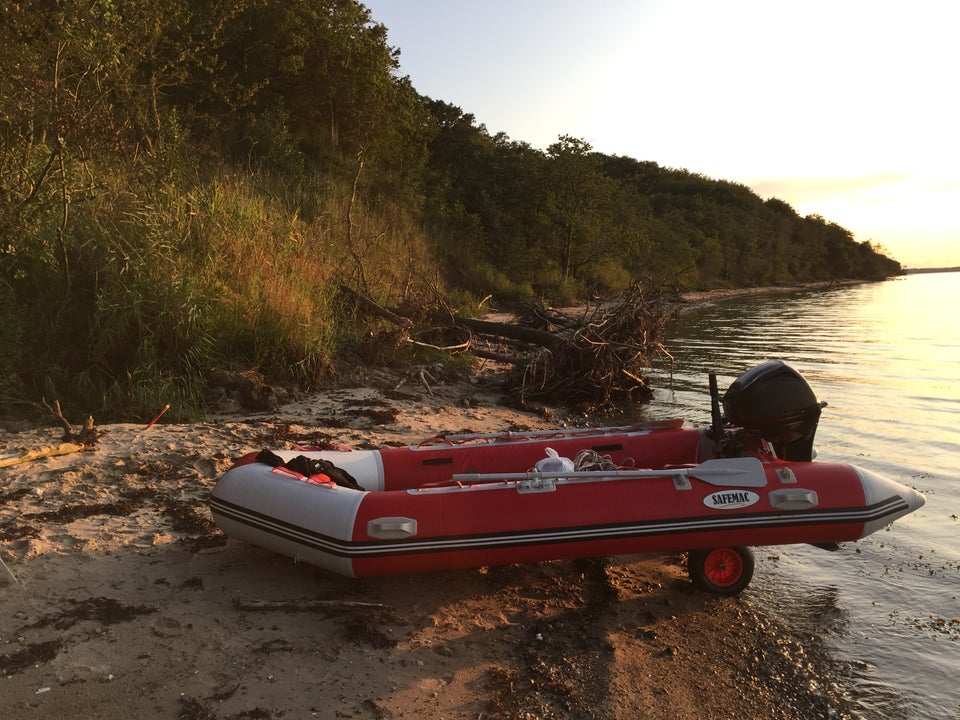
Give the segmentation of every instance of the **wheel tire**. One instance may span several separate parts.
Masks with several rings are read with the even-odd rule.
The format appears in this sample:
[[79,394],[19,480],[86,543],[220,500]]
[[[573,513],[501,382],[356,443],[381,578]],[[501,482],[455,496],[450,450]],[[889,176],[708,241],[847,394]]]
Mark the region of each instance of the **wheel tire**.
[[739,594],[751,581],[754,570],[754,557],[749,548],[738,546],[689,551],[688,557],[688,572],[694,585],[700,589],[718,595],[731,596]]

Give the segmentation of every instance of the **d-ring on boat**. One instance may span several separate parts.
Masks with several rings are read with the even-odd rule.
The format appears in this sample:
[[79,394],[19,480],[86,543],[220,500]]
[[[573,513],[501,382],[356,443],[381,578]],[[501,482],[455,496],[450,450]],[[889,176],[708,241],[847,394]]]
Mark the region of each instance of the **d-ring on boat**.
[[711,374],[712,426],[687,428],[681,420],[616,427],[482,435],[445,435],[411,447],[370,450],[266,451],[243,458],[219,479],[209,500],[214,519],[225,534],[351,577],[635,553],[688,551],[690,577],[702,588],[720,594],[738,594],[752,578],[753,558],[748,546],[808,543],[828,548],[864,537],[922,506],[925,498],[915,490],[853,465],[813,462],[813,441],[822,407],[802,375],[777,359],[748,370],[720,397]]

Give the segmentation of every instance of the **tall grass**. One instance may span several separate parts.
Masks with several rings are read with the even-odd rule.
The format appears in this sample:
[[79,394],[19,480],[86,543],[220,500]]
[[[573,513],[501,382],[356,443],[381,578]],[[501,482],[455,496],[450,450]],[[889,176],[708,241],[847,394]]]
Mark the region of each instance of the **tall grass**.
[[220,177],[211,182],[198,197],[195,221],[197,228],[197,276],[214,291],[220,361],[228,366],[252,368],[304,384],[315,382],[332,368],[334,355],[334,324],[330,309],[334,295],[330,280],[333,274],[321,222],[305,223],[287,201],[257,192],[246,179]]
[[[82,203],[73,203],[67,227],[57,228],[59,207],[53,198],[32,225],[20,224],[16,251],[0,255],[7,277],[0,277],[0,379],[0,405],[8,412],[45,397],[60,399],[66,412],[79,416],[92,413],[100,419],[145,419],[170,402],[170,418],[194,418],[204,413],[209,379],[216,369],[252,370],[307,388],[331,379],[359,338],[372,332],[347,310],[338,290],[340,282],[362,290],[387,304],[400,303],[439,287],[439,275],[411,221],[389,207],[370,209],[352,196],[351,189],[320,178],[290,184],[260,173],[236,174],[223,170],[203,179],[160,181],[114,174]],[[59,250],[48,238],[61,238]]]

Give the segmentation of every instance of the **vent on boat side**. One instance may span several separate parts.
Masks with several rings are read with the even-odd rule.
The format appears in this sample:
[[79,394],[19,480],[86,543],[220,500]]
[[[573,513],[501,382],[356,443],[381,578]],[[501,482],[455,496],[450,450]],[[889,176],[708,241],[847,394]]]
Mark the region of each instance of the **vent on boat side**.
[[779,360],[771,360],[749,370],[732,383],[722,398],[724,413],[729,422],[742,428],[755,432],[773,444],[779,458],[794,461],[808,461],[813,459],[813,442],[822,408],[826,403],[819,402],[809,385],[800,373]]

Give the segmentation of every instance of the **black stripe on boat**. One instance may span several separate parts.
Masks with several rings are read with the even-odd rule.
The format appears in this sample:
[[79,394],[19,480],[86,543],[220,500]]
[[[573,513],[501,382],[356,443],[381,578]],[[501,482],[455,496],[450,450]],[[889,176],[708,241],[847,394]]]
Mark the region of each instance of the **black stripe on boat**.
[[482,534],[370,541],[342,540],[286,522],[213,496],[209,504],[214,514],[318,551],[345,558],[357,558],[498,548],[520,546],[606,540],[621,538],[792,526],[872,522],[910,509],[904,499],[896,495],[867,507],[796,511],[773,514],[759,513],[673,519]]

